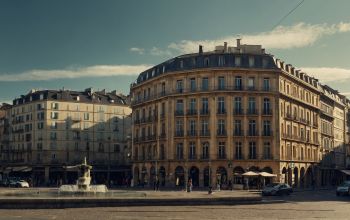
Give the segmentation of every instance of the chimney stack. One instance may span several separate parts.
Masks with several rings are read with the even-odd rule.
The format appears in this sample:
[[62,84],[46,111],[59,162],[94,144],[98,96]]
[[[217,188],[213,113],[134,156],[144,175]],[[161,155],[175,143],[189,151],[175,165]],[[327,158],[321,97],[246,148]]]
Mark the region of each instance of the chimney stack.
[[199,45],[199,54],[202,54],[203,52],[203,46],[201,45]]
[[237,40],[237,48],[239,48],[241,44],[240,42],[241,40],[239,37]]
[[227,42],[224,42],[224,53],[227,53]]

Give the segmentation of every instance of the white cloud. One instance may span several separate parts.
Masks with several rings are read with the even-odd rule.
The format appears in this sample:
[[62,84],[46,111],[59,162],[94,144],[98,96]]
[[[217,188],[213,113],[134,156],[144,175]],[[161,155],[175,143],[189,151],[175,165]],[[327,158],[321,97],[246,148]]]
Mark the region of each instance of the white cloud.
[[[311,45],[325,35],[332,35],[337,33],[350,32],[350,23],[339,22],[341,23],[331,25],[325,24],[314,24],[298,23],[292,26],[279,26],[271,31],[254,34],[241,34],[242,42],[244,44],[261,44],[264,48],[271,49],[284,49],[297,48]],[[221,45],[225,42],[227,42],[231,45],[236,42],[236,36],[228,36],[210,40],[182,40],[182,41],[169,44],[168,48],[177,50],[183,53],[191,53],[198,50],[198,45],[203,45],[205,50],[213,50],[216,45]]]
[[144,54],[144,49],[142,48],[133,47],[129,49],[132,53],[133,52],[137,53],[141,55]]
[[150,54],[156,56],[170,56],[172,55],[170,51],[168,50],[162,50],[156,47],[154,47],[150,50]]
[[303,68],[299,68],[304,72],[306,72],[308,75],[313,76],[318,79],[319,79],[321,83],[334,82],[350,79],[350,69],[341,68],[333,67],[301,67]]
[[34,81],[51,80],[69,78],[94,77],[114,76],[125,75],[137,75],[143,71],[151,67],[151,65],[141,64],[143,65],[98,65],[80,68],[72,68],[60,70],[34,70],[28,71],[18,74],[0,74],[0,81]]

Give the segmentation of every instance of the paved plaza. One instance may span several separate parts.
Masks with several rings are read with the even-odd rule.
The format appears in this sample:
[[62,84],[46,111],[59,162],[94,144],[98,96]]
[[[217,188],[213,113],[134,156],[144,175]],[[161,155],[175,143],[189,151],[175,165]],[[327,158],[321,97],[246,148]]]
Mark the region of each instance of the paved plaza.
[[[150,219],[167,219],[171,220],[192,219],[282,219],[349,219],[350,213],[350,197],[336,197],[333,190],[321,190],[319,191],[314,191],[296,192],[290,196],[280,197],[264,197],[260,204],[244,205],[240,205],[198,206],[159,206],[155,207],[151,206],[91,208],[61,209],[46,209],[6,210],[0,210],[0,220],[26,219],[31,220],[54,219],[74,219],[78,220],[109,219],[133,219],[137,220]],[[226,191],[222,191],[213,194],[221,194],[226,195],[231,192]],[[182,193],[186,196],[195,196],[196,193],[188,194]],[[161,195],[163,192],[158,192],[153,195]],[[182,192],[176,192],[180,195]]]

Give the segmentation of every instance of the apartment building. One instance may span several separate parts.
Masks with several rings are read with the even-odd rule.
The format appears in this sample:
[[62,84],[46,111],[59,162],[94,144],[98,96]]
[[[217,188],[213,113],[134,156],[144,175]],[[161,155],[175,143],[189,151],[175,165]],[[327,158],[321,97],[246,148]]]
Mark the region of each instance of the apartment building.
[[[225,186],[230,180],[237,184],[242,184],[242,173],[249,171],[264,171],[276,175],[275,181],[287,182],[295,187],[308,187],[321,183],[321,163],[325,154],[322,138],[329,149],[334,144],[340,148],[344,145],[344,137],[339,134],[345,131],[340,122],[334,123],[330,118],[337,117],[341,122],[347,109],[341,103],[344,98],[335,104],[326,96],[322,96],[323,88],[318,80],[265,52],[260,45],[242,45],[238,39],[236,47],[229,47],[226,43],[222,46],[217,46],[214,51],[203,52],[203,46],[199,47],[198,53],[188,54],[173,58],[142,72],[131,86],[133,117],[133,174],[135,181],[142,183],[152,183],[158,177],[163,185],[184,185],[187,179],[191,178],[194,186],[207,186],[218,183]],[[334,159],[340,164],[342,159],[338,157]],[[321,126],[328,123],[322,132]],[[327,105],[329,109],[319,111]],[[340,135],[334,138],[334,132]]]
[[3,173],[8,175],[19,176],[29,179],[34,186],[47,184],[56,185],[63,183],[75,183],[78,174],[77,170],[71,170],[66,168],[72,165],[80,164],[86,156],[89,164],[93,165],[92,176],[92,181],[96,183],[118,184],[130,175],[130,164],[127,156],[131,149],[130,143],[131,111],[128,105],[128,98],[115,92],[97,91],[90,88],[83,91],[57,90],[49,90],[33,91],[14,100],[8,119],[10,127],[8,149],[8,157],[1,162]]

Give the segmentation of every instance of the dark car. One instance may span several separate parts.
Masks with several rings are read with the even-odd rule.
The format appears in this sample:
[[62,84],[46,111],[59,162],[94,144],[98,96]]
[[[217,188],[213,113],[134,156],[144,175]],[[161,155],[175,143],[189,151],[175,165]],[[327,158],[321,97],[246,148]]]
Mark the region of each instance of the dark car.
[[344,182],[340,185],[338,186],[336,190],[336,194],[337,196],[344,195],[350,195],[350,181],[346,181]]
[[288,184],[282,183],[274,183],[272,184],[266,185],[262,191],[262,195],[288,195],[292,193],[293,191],[293,190]]

